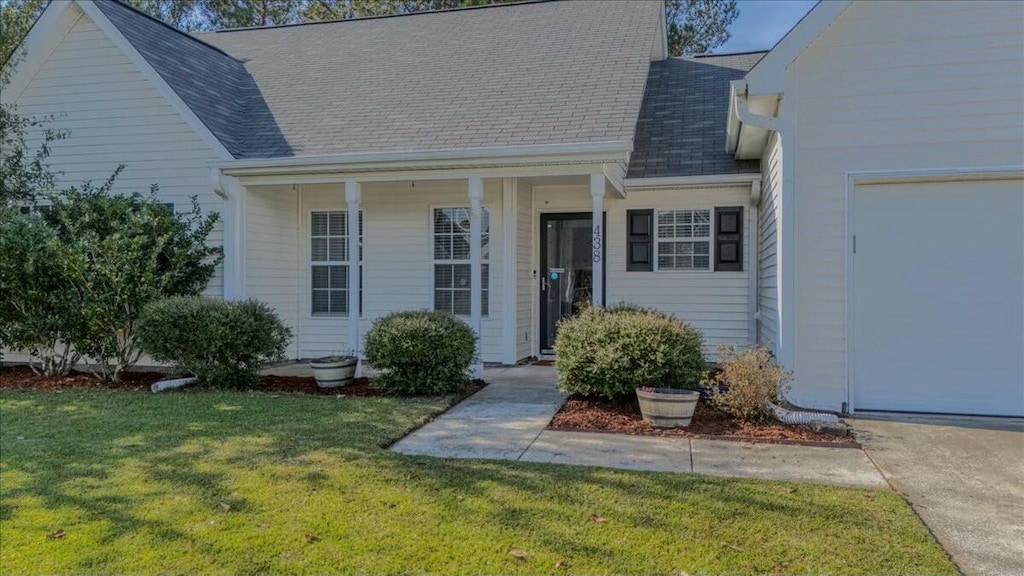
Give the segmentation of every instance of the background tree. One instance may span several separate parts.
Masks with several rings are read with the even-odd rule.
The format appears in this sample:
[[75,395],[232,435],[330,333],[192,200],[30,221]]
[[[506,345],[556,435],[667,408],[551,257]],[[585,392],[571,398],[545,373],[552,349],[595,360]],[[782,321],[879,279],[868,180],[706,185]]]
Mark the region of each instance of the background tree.
[[666,14],[669,50],[671,55],[675,56],[705,53],[724,44],[730,38],[729,27],[740,14],[735,0],[666,0]]
[[[502,3],[514,0],[123,0],[134,7],[169,24],[189,32],[228,28],[275,25],[409,13]],[[675,56],[707,52],[725,43],[729,38],[728,29],[739,13],[735,0],[665,0],[670,53]],[[46,4],[46,0],[0,0],[0,62],[6,61]]]

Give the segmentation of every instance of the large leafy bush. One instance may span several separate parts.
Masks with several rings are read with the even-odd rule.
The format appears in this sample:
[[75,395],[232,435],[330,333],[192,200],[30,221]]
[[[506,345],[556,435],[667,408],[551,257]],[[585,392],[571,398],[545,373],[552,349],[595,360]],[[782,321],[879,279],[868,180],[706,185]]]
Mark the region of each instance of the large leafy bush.
[[34,370],[51,376],[64,375],[74,367],[81,356],[70,343],[86,329],[74,285],[69,281],[74,270],[85,265],[80,254],[71,250],[59,240],[57,231],[38,218],[10,210],[0,214],[0,285],[2,292],[0,299],[0,346],[28,352]]
[[202,383],[215,386],[236,387],[252,386],[258,383],[260,370],[270,363],[281,360],[293,333],[269,306],[256,300],[233,302],[201,297],[172,297],[150,304],[144,310],[138,323],[138,334],[144,351],[158,361],[170,362],[198,377]]
[[468,325],[449,313],[437,311],[409,311],[390,314],[375,321],[366,338],[365,354],[370,365],[382,372],[373,384],[389,393],[400,395],[433,395],[449,393],[460,389],[466,384],[468,371],[475,358],[476,337]]
[[767,403],[777,401],[785,390],[791,375],[775,363],[774,359],[769,349],[763,346],[739,351],[733,347],[721,346],[718,349],[721,372],[714,378],[716,386],[712,386],[712,404],[742,421],[755,422],[770,420],[774,417]]
[[628,305],[607,308],[587,308],[560,324],[556,344],[556,369],[560,388],[567,393],[615,398],[631,395],[636,387],[697,388],[705,371],[702,335],[688,324],[662,312]]
[[73,188],[55,198],[46,220],[56,230],[59,240],[84,263],[68,270],[67,282],[72,285],[85,329],[77,332],[72,342],[77,352],[91,359],[94,374],[105,381],[118,381],[123,370],[135,364],[142,352],[138,344],[137,322],[144,306],[166,297],[201,293],[212,277],[220,257],[220,248],[207,246],[206,240],[217,219],[217,214],[202,215],[195,198],[190,213],[175,213],[157,200],[155,194],[115,195],[111,193],[113,177],[101,186]]

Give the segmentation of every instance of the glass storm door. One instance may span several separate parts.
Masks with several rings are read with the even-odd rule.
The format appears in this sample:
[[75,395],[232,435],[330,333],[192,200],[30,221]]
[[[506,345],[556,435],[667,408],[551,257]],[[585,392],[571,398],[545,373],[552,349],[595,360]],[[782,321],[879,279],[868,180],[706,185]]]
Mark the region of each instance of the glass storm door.
[[543,353],[553,352],[558,322],[564,318],[570,317],[592,299],[592,278],[594,251],[592,237],[592,218],[590,213],[568,213],[564,214],[542,214],[540,240],[541,249],[540,262],[540,348]]

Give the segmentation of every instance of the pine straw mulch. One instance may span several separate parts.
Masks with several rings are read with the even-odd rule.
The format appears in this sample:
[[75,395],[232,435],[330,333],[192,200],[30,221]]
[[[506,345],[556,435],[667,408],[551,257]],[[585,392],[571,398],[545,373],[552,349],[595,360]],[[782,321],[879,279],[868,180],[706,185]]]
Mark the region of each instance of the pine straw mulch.
[[[76,371],[64,377],[52,377],[36,374],[27,365],[0,367],[0,390],[21,390],[60,391],[74,389],[113,389],[131,391],[150,391],[150,387],[154,382],[175,377],[168,373],[135,371],[122,373],[122,381],[116,384],[103,384],[89,373]],[[382,397],[387,395],[372,387],[369,379],[361,377],[348,386],[333,388],[319,388],[314,377],[280,376],[267,375],[261,377],[261,386],[254,390],[275,394],[288,393],[327,396],[362,397]],[[473,380],[459,397],[465,397],[483,388],[487,384],[482,380]],[[187,392],[191,387],[187,386],[179,389],[171,390],[162,393],[176,393]]]
[[552,419],[548,428],[552,430],[621,433],[634,435],[690,437],[818,446],[839,447],[860,447],[852,436],[845,437],[816,433],[807,426],[792,426],[779,423],[755,424],[741,422],[712,406],[705,400],[699,401],[689,428],[657,429],[643,420],[637,400],[633,398],[617,400],[593,399],[572,395]]

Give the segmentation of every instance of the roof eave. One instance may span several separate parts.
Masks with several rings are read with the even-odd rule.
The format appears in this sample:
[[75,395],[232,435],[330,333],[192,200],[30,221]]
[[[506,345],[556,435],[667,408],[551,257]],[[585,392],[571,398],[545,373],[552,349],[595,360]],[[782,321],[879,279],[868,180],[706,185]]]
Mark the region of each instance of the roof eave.
[[213,163],[212,167],[229,176],[285,175],[292,174],[377,172],[439,169],[542,165],[561,164],[585,164],[627,162],[632,148],[631,141],[608,141],[602,142],[490,147],[438,150],[424,150],[354,153],[327,155],[231,160]]

